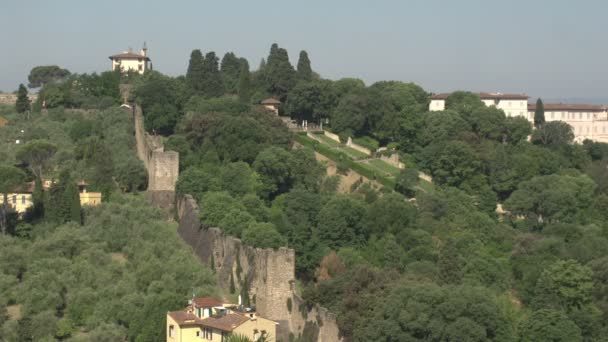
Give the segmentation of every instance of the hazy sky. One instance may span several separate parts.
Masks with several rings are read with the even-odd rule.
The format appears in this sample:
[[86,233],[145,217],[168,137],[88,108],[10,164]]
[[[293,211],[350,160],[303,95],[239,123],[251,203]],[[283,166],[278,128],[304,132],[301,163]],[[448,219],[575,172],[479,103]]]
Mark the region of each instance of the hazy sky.
[[359,77],[368,84],[380,80],[413,81],[432,93],[458,89],[526,93],[534,97],[608,100],[608,49],[606,17],[608,10],[608,0],[458,0],[357,0],[243,1],[76,0],[0,0],[0,90],[13,91],[20,82],[26,83],[29,70],[36,65],[56,64],[78,73],[109,70],[110,66],[108,56],[132,48],[138,51],[145,40],[155,69],[170,75],[184,74],[191,50],[198,47],[204,52],[212,50],[222,56],[227,50],[247,58],[253,67],[257,67],[261,58],[266,56],[273,41],[287,49],[294,65],[300,50],[307,49],[314,69],[326,78]]

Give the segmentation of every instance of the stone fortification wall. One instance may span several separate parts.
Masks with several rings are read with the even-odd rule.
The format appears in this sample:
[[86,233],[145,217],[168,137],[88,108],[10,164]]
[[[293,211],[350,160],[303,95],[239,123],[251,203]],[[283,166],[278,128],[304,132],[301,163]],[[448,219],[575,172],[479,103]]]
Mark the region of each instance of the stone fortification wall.
[[400,161],[399,154],[397,153],[395,153],[389,156],[381,155],[380,159],[400,169],[404,169],[405,168],[405,164],[401,162]]
[[[0,104],[7,105],[15,105],[17,98],[17,94],[0,94]],[[28,96],[30,100],[31,104],[37,100],[38,96],[37,94],[29,94]]]
[[202,226],[199,216],[199,209],[195,200],[189,195],[178,200],[177,212],[179,220],[178,233],[193,249],[201,261],[209,265],[216,271],[219,284],[227,293],[230,288],[230,279],[233,279],[238,293],[246,286],[250,297],[260,315],[278,322],[277,338],[283,341],[289,341],[290,336],[308,336],[310,341],[329,342],[340,341],[336,320],[334,316],[325,309],[316,306],[309,311],[304,305],[303,300],[295,294],[294,288],[295,280],[295,254],[293,249],[281,248],[277,250],[254,248],[243,244],[239,239],[224,235],[221,230]]
[[179,153],[172,151],[164,151],[164,147],[158,137],[151,136],[146,133],[144,127],[144,120],[142,111],[140,106],[134,106],[132,111],[134,120],[136,142],[138,158],[143,162],[145,167],[148,172],[148,197],[153,204],[162,208],[172,208],[175,197],[175,187],[179,174]]

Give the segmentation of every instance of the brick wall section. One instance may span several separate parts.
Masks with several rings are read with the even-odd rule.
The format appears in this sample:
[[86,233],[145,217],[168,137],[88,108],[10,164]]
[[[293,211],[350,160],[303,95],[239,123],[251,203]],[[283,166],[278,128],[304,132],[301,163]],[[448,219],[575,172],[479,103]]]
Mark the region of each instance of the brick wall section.
[[[341,341],[335,317],[324,308],[314,307],[305,317],[299,306],[304,302],[293,291],[295,276],[295,250],[282,247],[276,250],[255,248],[243,244],[239,239],[225,235],[218,228],[208,228],[201,226],[197,202],[189,195],[178,200],[177,210],[179,221],[178,233],[193,249],[201,261],[213,267],[217,274],[219,285],[228,293],[230,286],[230,277],[232,273],[238,292],[245,281],[249,283],[250,298],[255,297],[256,308],[260,315],[278,322],[277,338],[283,341],[289,341],[289,335],[300,336],[306,334],[312,341],[327,342]],[[292,300],[292,311],[288,311],[288,300]]]

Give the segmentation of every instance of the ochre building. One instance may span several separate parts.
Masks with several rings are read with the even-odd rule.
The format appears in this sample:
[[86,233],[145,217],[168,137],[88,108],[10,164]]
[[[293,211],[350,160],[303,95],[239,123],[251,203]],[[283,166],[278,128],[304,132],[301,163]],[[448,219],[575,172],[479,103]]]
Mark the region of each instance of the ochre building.
[[207,297],[203,298],[194,298],[184,310],[167,313],[166,324],[166,342],[189,342],[212,341],[223,342],[232,334],[237,334],[245,336],[254,341],[259,340],[262,336],[268,341],[275,342],[277,323],[259,316],[253,311],[244,309],[234,304],[223,303],[213,298]]

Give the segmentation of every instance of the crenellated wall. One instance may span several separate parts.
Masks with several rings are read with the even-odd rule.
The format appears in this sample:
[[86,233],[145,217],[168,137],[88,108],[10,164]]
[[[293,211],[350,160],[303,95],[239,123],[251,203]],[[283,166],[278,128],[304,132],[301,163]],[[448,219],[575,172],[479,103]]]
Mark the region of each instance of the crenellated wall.
[[193,249],[201,261],[211,266],[217,273],[219,284],[226,292],[230,289],[231,274],[238,292],[245,286],[249,289],[249,295],[255,303],[257,311],[263,316],[278,322],[277,338],[283,341],[289,341],[290,335],[295,337],[305,335],[307,340],[323,342],[341,341],[335,316],[324,308],[316,306],[309,310],[305,307],[304,302],[294,291],[295,279],[295,250],[283,247],[276,250],[255,248],[243,244],[239,239],[224,235],[220,229],[204,227],[199,218],[199,208],[196,201],[188,195],[178,200],[177,211],[179,222],[178,233]]

